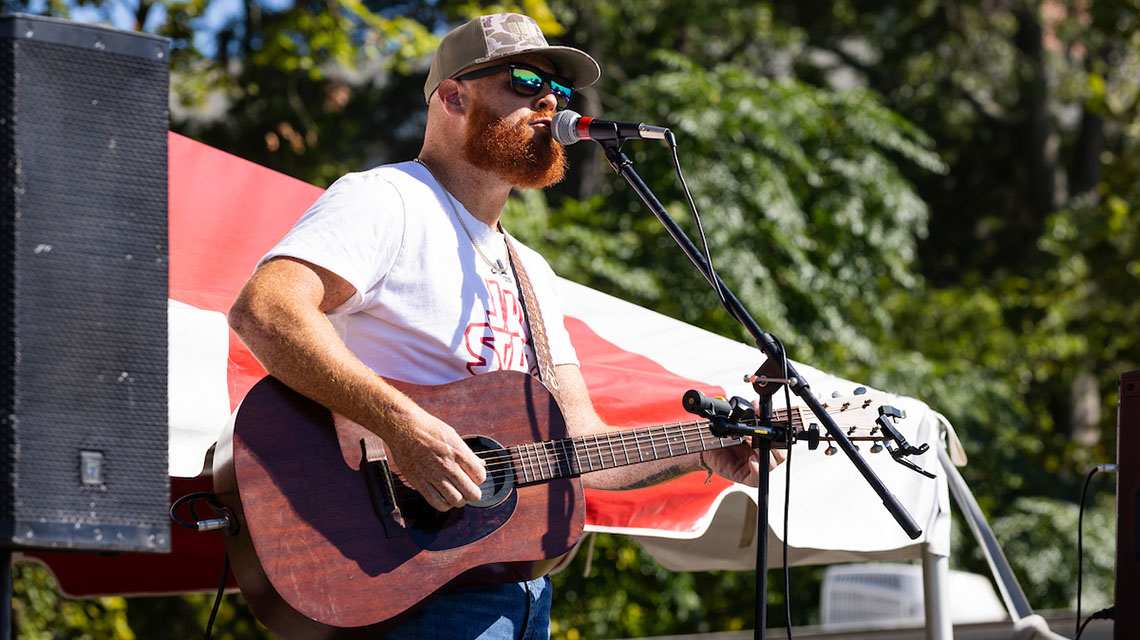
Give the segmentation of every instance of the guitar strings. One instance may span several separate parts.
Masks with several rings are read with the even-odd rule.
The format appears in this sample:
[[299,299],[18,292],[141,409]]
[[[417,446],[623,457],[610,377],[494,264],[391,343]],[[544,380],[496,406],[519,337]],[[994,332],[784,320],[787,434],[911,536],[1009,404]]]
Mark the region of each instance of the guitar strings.
[[[513,473],[516,454],[521,475],[529,477],[523,481],[547,480],[566,475],[594,470],[595,465],[604,465],[607,457],[618,461],[623,456],[626,464],[661,459],[661,452],[682,448],[688,453],[721,448],[742,442],[739,437],[721,438],[707,433],[706,424],[693,422],[650,427],[639,433],[624,432],[537,442],[475,452],[485,461],[488,478],[495,479],[506,477]],[[574,471],[571,457],[580,462],[584,459],[589,468]],[[637,460],[627,447],[631,442],[637,446]],[[679,433],[667,435],[667,430],[679,428]],[[647,458],[640,454],[646,449],[653,457]],[[624,453],[618,454],[616,447],[624,448]],[[394,477],[403,478],[403,473],[396,473]],[[594,438],[594,443],[586,442],[587,438]],[[601,450],[607,446],[610,454]],[[671,453],[668,457],[683,453]],[[668,439],[662,441],[664,434]],[[658,430],[662,433],[651,433]]]
[[[710,448],[721,448],[742,442],[742,437],[720,438],[706,433],[707,422],[688,422],[611,433],[607,434],[523,444],[508,448],[488,450],[478,453],[488,462],[487,467],[490,472],[499,471],[502,466],[512,467],[512,450],[519,454],[519,464],[541,471],[544,466],[553,472],[565,464],[569,466],[568,456],[573,452],[576,461],[582,461],[583,455],[590,468],[578,471],[593,471],[595,463],[604,467],[607,458],[613,459],[615,466],[622,466],[618,456],[624,456],[626,465],[645,461],[642,451],[643,445],[649,448],[655,459],[659,459],[661,447],[665,447],[669,457],[682,454],[673,452],[673,447],[684,447],[686,454],[709,449],[707,440],[711,440],[718,445]],[[631,442],[637,449],[638,460],[633,460],[629,448]],[[802,416],[793,416],[792,427],[802,425]],[[837,414],[846,411],[846,407],[828,413]],[[701,449],[689,449],[695,443],[700,444]],[[850,428],[847,435],[852,435],[857,428]],[[670,433],[670,429],[678,429],[678,433]]]
[[[604,469],[608,458],[614,461],[610,468],[647,461],[642,454],[643,447],[648,448],[654,460],[661,458],[662,446],[668,457],[722,448],[743,442],[744,437],[721,438],[707,432],[708,422],[697,421],[677,423],[611,433],[529,443],[475,452],[484,460],[489,479],[497,480],[515,473],[515,459],[525,482],[542,481],[596,470],[595,464]],[[802,416],[793,415],[791,422],[794,427],[803,424]],[[848,407],[828,411],[829,415],[843,413]],[[787,411],[778,411],[777,419],[786,418]],[[684,448],[684,453],[673,453],[676,447]],[[635,452],[629,451],[630,442],[637,448]],[[864,428],[847,429],[849,436],[855,430]],[[701,447],[690,449],[690,444]],[[669,432],[678,429],[676,433]]]
[[[486,467],[490,473],[513,465],[511,454],[512,450],[518,452],[520,464],[540,469],[545,466],[553,470],[559,468],[572,451],[577,462],[584,456],[590,468],[578,471],[592,471],[596,462],[604,468],[606,457],[614,460],[614,466],[622,466],[618,459],[619,455],[625,457],[625,465],[646,461],[641,454],[643,445],[649,448],[655,459],[660,459],[660,447],[665,446],[669,458],[681,454],[672,452],[673,447],[685,447],[685,454],[708,450],[706,438],[718,444],[713,449],[720,448],[741,442],[743,437],[721,438],[709,434],[706,430],[708,422],[697,421],[670,424],[575,438],[528,443],[506,448],[486,450],[478,453],[487,463]],[[793,428],[803,425],[803,418],[795,411],[791,421]],[[630,442],[637,450],[638,460],[631,459]],[[831,415],[845,412],[848,406],[835,410],[828,410]],[[786,418],[787,410],[777,412],[777,419]],[[690,450],[689,445],[699,443],[702,448]],[[679,433],[670,433],[670,429],[679,429]],[[608,446],[609,452],[602,451]]]

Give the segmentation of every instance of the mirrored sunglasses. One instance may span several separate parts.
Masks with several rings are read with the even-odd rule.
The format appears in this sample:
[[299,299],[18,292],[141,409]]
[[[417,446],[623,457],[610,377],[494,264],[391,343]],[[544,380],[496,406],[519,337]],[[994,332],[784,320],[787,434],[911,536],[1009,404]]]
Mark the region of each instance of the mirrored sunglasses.
[[506,63],[477,70],[455,77],[456,80],[465,80],[488,76],[508,69],[510,86],[515,93],[528,97],[538,95],[545,84],[549,83],[551,91],[555,97],[558,110],[567,108],[573,96],[573,88],[571,82],[565,78],[557,75],[548,73],[536,67],[521,63]]

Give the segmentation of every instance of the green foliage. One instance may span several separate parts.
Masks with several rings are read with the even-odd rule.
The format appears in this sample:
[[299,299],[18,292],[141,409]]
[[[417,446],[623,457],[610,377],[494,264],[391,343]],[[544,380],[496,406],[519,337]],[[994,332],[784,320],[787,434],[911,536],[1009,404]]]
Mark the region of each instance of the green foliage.
[[[135,598],[109,597],[73,601],[61,595],[49,571],[36,562],[14,564],[13,587],[13,637],[22,640],[134,640],[138,638],[198,638],[203,637],[216,594],[191,594],[179,596]],[[223,599],[214,624],[212,637],[218,640],[266,640],[272,636],[256,619],[240,595],[227,595]]]
[[[1035,607],[1075,609],[1076,603],[1077,557],[1076,553],[1078,505],[1039,498],[1027,497],[1015,500],[1010,513],[994,517],[993,528],[1007,555],[1019,559],[1015,569],[1028,597]],[[1088,612],[1112,605],[1115,556],[1115,515],[1109,502],[1098,509],[1090,509],[1084,516],[1084,575],[1082,605]],[[1060,540],[1068,544],[1057,545]]]
[[[917,283],[913,270],[917,238],[924,234],[927,210],[896,166],[896,157],[940,171],[941,167],[926,137],[865,92],[834,93],[790,80],[772,80],[730,63],[705,70],[674,54],[661,54],[667,69],[620,88],[626,103],[648,105],[644,120],[666,123],[677,133],[683,168],[702,216],[716,269],[762,326],[779,335],[798,358],[829,366],[871,361],[875,347],[863,338],[864,325],[889,325],[891,319],[879,309],[882,298],[892,292],[913,290]],[[690,322],[741,337],[741,332],[718,306],[714,295],[658,223],[625,185],[611,178],[606,199],[566,201],[541,229],[523,222],[559,273]],[[695,230],[665,147],[634,142],[625,147],[667,208],[691,233]],[[509,212],[509,223],[535,209],[532,201]]]
[[50,573],[41,565],[33,563],[18,563],[13,566],[13,623],[16,637],[28,640],[134,640],[137,636],[127,621],[127,602],[124,598],[112,597],[89,600],[68,600],[59,595]]
[[[754,628],[753,601],[755,581],[753,573],[720,571],[693,573],[676,573],[665,569],[628,537],[593,533],[583,544],[574,560],[565,570],[553,576],[555,598],[553,603],[551,637],[557,640],[575,640],[587,638],[645,637],[658,635],[733,631]],[[822,576],[822,568],[799,567],[792,570],[793,624],[801,625],[819,622],[814,607],[800,605],[816,601]],[[770,628],[784,625],[784,597],[782,571],[769,571],[768,618]],[[590,575],[583,575],[588,562],[590,566]]]
[[[173,93],[180,108],[172,113],[172,129],[322,187],[376,157],[413,155],[421,134],[415,124],[407,124],[405,137],[385,140],[373,132],[394,129],[422,115],[422,95],[415,90],[417,80],[409,77],[414,65],[433,50],[437,40],[421,22],[401,14],[387,17],[370,10],[366,4],[355,0],[331,4],[318,11],[305,2],[277,12],[262,7],[218,32],[216,42],[221,61],[206,60],[192,45],[193,21],[171,11],[161,30],[185,45],[174,58]],[[223,116],[203,106],[222,105]],[[192,11],[202,10],[201,2]]]
[[[1007,508],[1001,510],[991,518],[991,526],[1029,601],[1036,610],[1075,609],[1078,561],[1078,507],[1076,503],[1036,497],[1018,498]],[[1083,519],[1083,576],[1081,604],[1083,615],[1111,605],[1113,601],[1115,557],[1115,513],[1111,498],[1098,500],[1094,481]],[[984,557],[964,523],[955,522],[952,544],[963,569],[983,574],[990,573]]]

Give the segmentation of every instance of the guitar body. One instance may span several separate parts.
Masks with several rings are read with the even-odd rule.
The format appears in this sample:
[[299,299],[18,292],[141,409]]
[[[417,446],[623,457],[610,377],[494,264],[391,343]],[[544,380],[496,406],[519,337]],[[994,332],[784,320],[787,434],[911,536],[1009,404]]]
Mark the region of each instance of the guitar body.
[[[542,573],[542,562],[568,552],[582,535],[586,512],[579,478],[573,477],[514,487],[491,507],[467,506],[441,515],[418,496],[405,500],[410,490],[397,491],[404,526],[385,525],[373,503],[361,443],[363,428],[335,425],[330,412],[269,376],[257,384],[244,399],[230,428],[219,438],[214,461],[214,486],[218,500],[234,512],[239,527],[225,542],[241,591],[260,620],[279,636],[303,638],[375,637],[398,623],[403,615],[448,589],[468,584],[500,583],[531,579]],[[503,447],[568,437],[562,414],[544,386],[531,376],[517,372],[496,372],[437,387],[392,382],[431,413],[453,426],[462,436],[486,436]]]

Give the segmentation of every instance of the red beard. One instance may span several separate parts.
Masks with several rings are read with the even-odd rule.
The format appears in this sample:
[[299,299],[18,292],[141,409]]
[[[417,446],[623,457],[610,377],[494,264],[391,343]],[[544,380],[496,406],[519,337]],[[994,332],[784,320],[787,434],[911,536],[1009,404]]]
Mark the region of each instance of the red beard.
[[513,186],[526,189],[544,188],[562,180],[567,164],[563,146],[552,139],[549,131],[534,130],[529,123],[554,114],[539,113],[528,119],[509,126],[502,118],[494,116],[481,101],[475,100],[466,127],[463,148],[464,158],[475,167],[494,173]]

